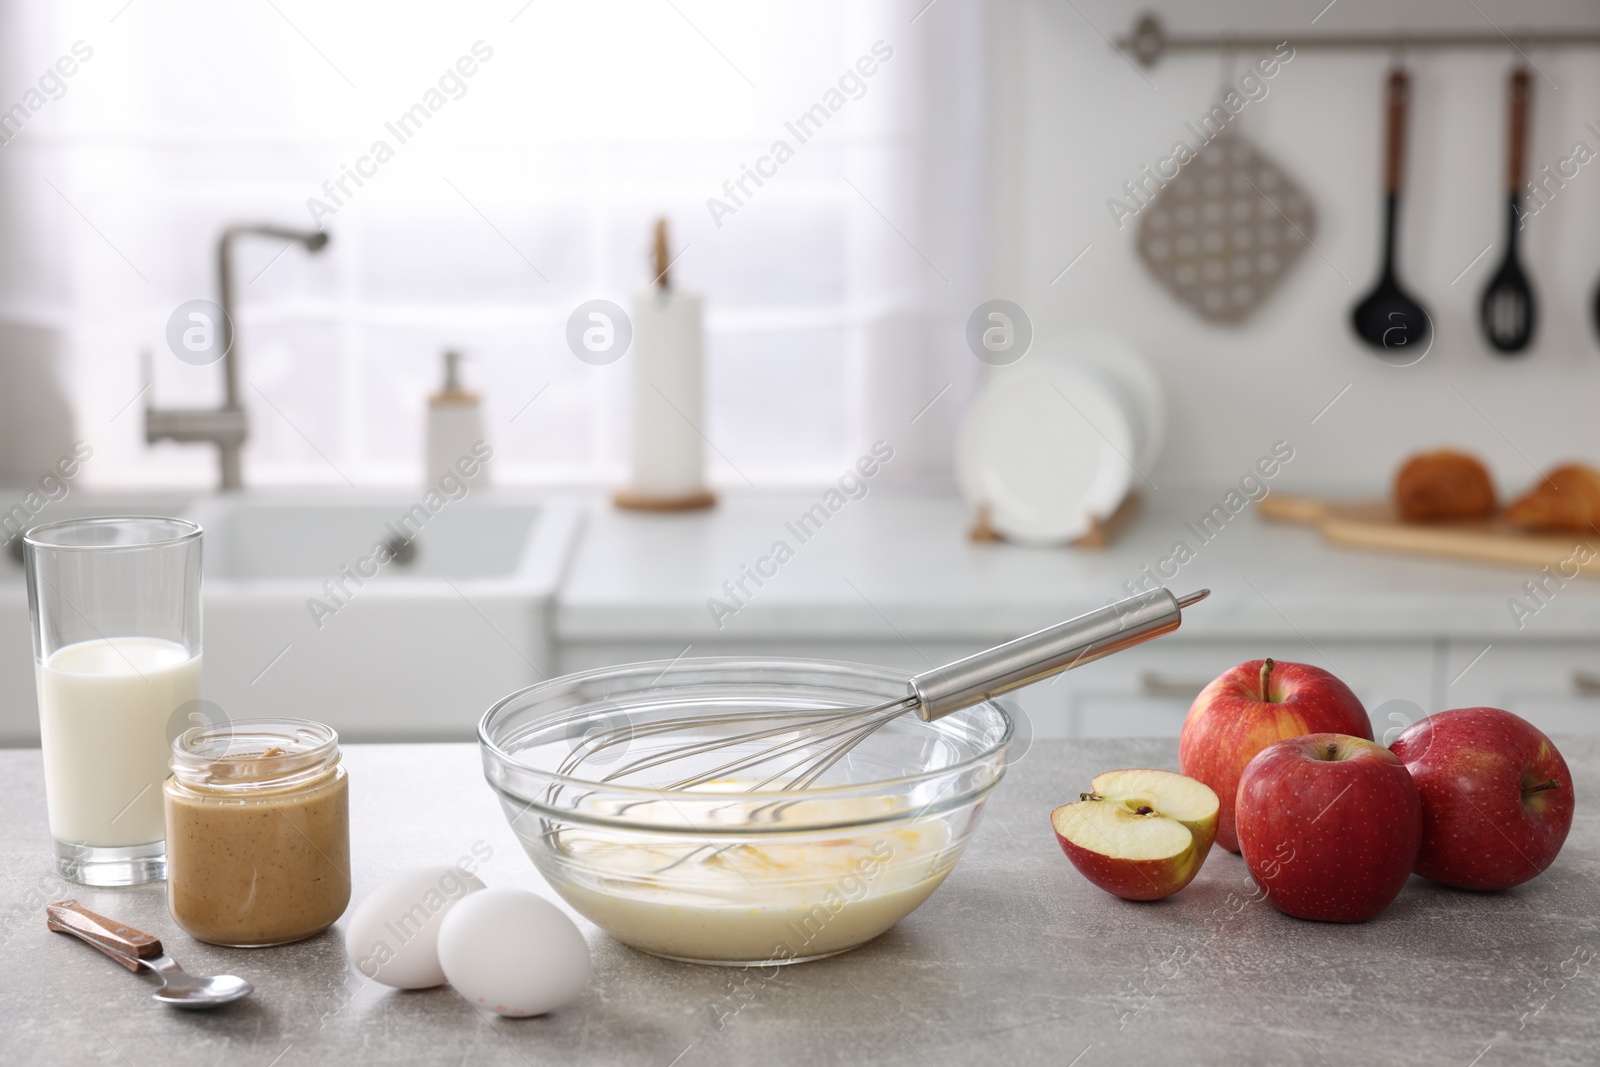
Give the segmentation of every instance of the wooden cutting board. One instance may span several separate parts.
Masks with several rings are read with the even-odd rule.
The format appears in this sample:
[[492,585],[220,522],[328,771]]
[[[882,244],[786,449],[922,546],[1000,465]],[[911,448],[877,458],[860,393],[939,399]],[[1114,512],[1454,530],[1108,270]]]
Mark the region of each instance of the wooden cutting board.
[[1273,492],[1256,505],[1265,519],[1315,526],[1330,543],[1363,549],[1528,568],[1536,571],[1548,565],[1559,575],[1570,578],[1576,572],[1600,578],[1600,538],[1588,538],[1575,534],[1532,534],[1512,528],[1497,519],[1430,523],[1401,522],[1390,502],[1344,502]]

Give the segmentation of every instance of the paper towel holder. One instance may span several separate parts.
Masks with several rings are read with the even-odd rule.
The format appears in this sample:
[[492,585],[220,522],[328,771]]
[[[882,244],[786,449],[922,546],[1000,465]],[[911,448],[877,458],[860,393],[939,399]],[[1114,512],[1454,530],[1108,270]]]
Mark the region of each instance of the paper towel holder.
[[[652,492],[636,486],[624,486],[613,491],[612,500],[617,507],[630,510],[661,512],[698,510],[714,506],[717,501],[716,493],[705,487],[686,493],[668,493]],[[661,300],[672,299],[671,267],[674,261],[669,253],[668,222],[665,217],[655,220],[651,251],[652,295]],[[694,427],[696,435],[701,433],[698,427]],[[637,421],[634,432],[638,432]],[[636,337],[636,345],[641,341]]]

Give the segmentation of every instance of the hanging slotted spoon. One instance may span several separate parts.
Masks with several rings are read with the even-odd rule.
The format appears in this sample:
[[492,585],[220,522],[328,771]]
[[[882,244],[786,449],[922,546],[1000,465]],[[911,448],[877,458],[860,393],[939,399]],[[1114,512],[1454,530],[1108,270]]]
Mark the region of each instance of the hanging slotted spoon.
[[1523,181],[1526,136],[1531,92],[1531,79],[1525,67],[1512,71],[1509,86],[1509,129],[1507,183],[1507,249],[1500,266],[1481,297],[1480,316],[1485,334],[1491,345],[1501,353],[1509,355],[1521,353],[1530,343],[1536,326],[1537,306],[1531,285],[1518,260],[1518,236],[1520,228],[1520,193]]

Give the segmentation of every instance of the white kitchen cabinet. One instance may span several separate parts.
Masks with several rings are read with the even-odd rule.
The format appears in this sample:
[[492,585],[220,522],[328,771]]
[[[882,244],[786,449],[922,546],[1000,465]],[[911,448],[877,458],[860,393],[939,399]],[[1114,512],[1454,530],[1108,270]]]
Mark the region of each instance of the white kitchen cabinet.
[[[598,506],[592,513],[555,608],[554,637],[562,670],[680,655],[748,654],[839,659],[919,670],[1107,603],[1129,579],[1138,582],[1215,498],[1214,490],[1190,487],[1150,492],[1140,516],[1113,545],[1099,550],[1036,549],[970,540],[971,511],[958,497],[879,491],[806,543],[778,575],[743,593],[750,599],[717,630],[708,606],[812,499],[804,493],[727,493],[714,509],[666,518]],[[1213,591],[1175,633],[1008,696],[1038,737],[1176,736],[1196,692],[1222,670],[1265,655],[1318,665],[1346,681],[1364,702],[1379,739],[1391,738],[1426,714],[1467,702],[1497,703],[1542,719],[1556,732],[1585,728],[1600,715],[1600,583],[1569,583],[1524,633],[1512,631],[1505,600],[1527,576],[1516,570],[1337,549],[1304,529],[1243,517],[1204,545],[1171,585],[1176,593],[1204,587]],[[1455,686],[1448,684],[1497,633],[1525,643],[1538,662],[1500,675],[1515,648],[1497,646]]]
[[1277,658],[1309,662],[1334,672],[1351,686],[1373,716],[1375,732],[1383,732],[1386,708],[1402,700],[1405,707],[1426,707],[1430,700],[1437,652],[1433,642],[1366,643],[1318,641],[1318,651],[1273,647],[1274,642],[1171,641],[1156,642],[1132,649],[1019,693],[1041,736],[1055,736],[1052,726],[1059,723],[1067,737],[1176,736],[1195,696],[1216,675],[1238,663],[1273,653]]
[[778,641],[754,640],[679,642],[636,640],[610,641],[570,641],[559,644],[558,657],[562,674],[640,661],[671,660],[680,657],[748,656],[813,659],[862,663],[917,672],[981,650],[982,645],[918,640],[913,646],[903,641],[876,641],[820,640],[804,638]]
[[[1386,709],[1399,708],[1407,723],[1432,707],[1440,647],[1432,642],[1317,642],[1321,652],[1275,647],[1273,642],[1156,640],[1010,694],[1006,699],[1027,718],[1019,727],[1038,737],[1176,737],[1195,694],[1209,681],[1228,667],[1266,653],[1313,663],[1332,671],[1350,683],[1374,717],[1374,728],[1380,735],[1390,722]],[[689,647],[646,641],[562,643],[559,655],[563,673],[641,660],[669,660],[680,655],[697,656],[729,655],[813,658],[877,664],[915,672],[982,650],[982,642],[907,641],[745,641],[702,642]]]
[[1600,641],[1487,642],[1451,641],[1448,646],[1443,683],[1445,697],[1440,707],[1493,706],[1513,711],[1549,734],[1600,732]]

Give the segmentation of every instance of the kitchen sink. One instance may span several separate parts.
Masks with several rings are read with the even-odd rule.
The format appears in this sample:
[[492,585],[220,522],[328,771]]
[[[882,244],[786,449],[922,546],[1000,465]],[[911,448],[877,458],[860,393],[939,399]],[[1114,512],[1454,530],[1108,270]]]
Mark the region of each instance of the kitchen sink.
[[[105,514],[156,513],[189,517],[205,530],[203,718],[293,715],[327,722],[349,741],[470,739],[482,711],[504,695],[553,673],[552,602],[581,526],[582,504],[517,490],[477,491],[466,500],[419,503],[420,494],[401,492],[254,492],[192,499],[80,495],[45,509],[37,521]],[[38,735],[26,598],[20,565],[0,563],[0,745],[36,744]]]
[[423,505],[276,503],[246,501],[235,504],[208,502],[190,515],[205,528],[206,580],[341,579],[353,591],[357,586],[345,573],[386,583],[420,579],[513,578],[525,564],[536,562],[528,547],[542,510],[538,504],[502,504],[465,501],[432,513]]

